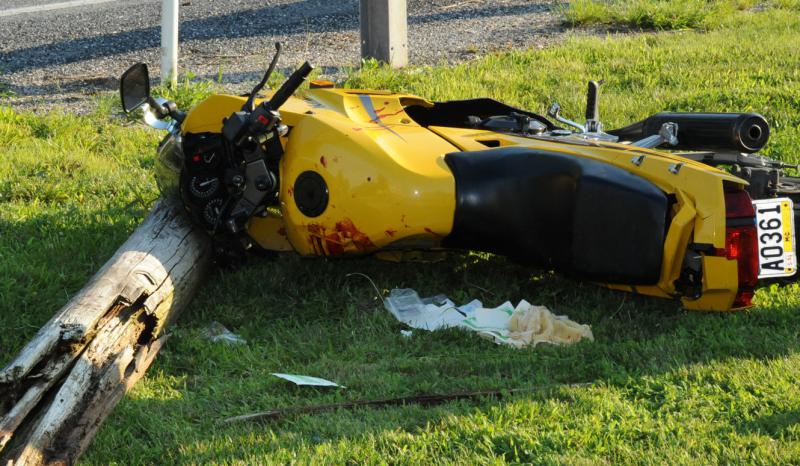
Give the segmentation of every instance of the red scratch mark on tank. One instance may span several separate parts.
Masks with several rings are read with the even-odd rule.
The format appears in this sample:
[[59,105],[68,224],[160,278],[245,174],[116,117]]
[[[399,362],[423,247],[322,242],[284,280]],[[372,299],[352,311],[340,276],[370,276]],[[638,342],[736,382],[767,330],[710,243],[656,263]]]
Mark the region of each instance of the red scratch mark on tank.
[[437,237],[441,237],[443,235],[439,235],[441,234],[435,232],[429,228],[427,227],[425,227],[424,230],[425,231],[430,234]]
[[361,131],[365,128],[357,127],[353,127],[352,129],[355,131]]
[[307,225],[307,228],[309,232],[309,233],[315,236],[324,236],[325,231],[324,227],[318,224],[314,223]]
[[317,256],[322,256],[326,255],[325,250],[322,244],[322,240],[325,236],[325,227],[319,224],[315,223],[311,223],[305,228],[308,228],[308,241],[311,245],[311,248]]
[[321,239],[325,236],[325,231],[324,227],[318,224],[313,223],[306,226],[309,233],[308,240],[313,250],[315,255],[326,255]]
[[326,255],[326,253],[321,240],[319,237],[312,237],[311,239],[314,252],[317,255],[322,256]]
[[282,236],[286,237],[287,235],[287,233],[285,227],[280,227],[277,232],[280,236]]
[[384,114],[378,113],[378,116],[381,118],[389,117],[390,116],[394,116],[404,112],[404,109],[402,109],[392,113],[388,113]]
[[309,234],[308,239],[316,255],[337,255],[349,252],[368,252],[377,248],[367,235],[360,231],[353,223],[351,219],[347,218],[335,224],[335,231],[328,233],[325,227],[319,224],[313,223],[306,226]]
[[335,255],[342,254],[345,252],[343,243],[338,233],[333,233],[325,236],[325,244],[329,254]]
[[287,192],[289,196],[293,196],[294,190],[295,189],[291,186],[289,187]]
[[363,252],[376,249],[376,247],[367,235],[356,228],[351,219],[346,218],[341,221],[336,223],[336,230],[343,238],[350,239],[358,251]]
[[387,107],[385,106],[378,109],[375,109],[375,113],[379,115],[380,115],[380,112],[384,110]]
[[321,163],[323,167],[327,168],[327,161],[324,155],[320,157],[320,163]]
[[386,235],[390,237],[394,237],[394,236],[397,232],[397,230],[392,229],[388,229],[386,230],[385,231]]

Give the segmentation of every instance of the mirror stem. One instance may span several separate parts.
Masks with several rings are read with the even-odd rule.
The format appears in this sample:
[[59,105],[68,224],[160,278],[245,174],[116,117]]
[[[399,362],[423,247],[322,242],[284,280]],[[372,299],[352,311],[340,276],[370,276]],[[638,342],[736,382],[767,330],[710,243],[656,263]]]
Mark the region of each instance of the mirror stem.
[[166,105],[162,105],[155,100],[152,96],[148,95],[147,103],[154,111],[159,119],[162,119],[168,116],[170,116],[170,112]]

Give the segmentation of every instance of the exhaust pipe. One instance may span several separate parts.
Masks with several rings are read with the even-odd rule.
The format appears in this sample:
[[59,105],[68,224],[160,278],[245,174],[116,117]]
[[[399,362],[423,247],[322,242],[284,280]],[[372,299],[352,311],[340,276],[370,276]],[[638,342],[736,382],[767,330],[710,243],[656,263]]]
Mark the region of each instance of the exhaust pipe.
[[687,150],[732,151],[746,153],[756,152],[765,146],[769,138],[769,125],[764,117],[755,113],[695,113],[661,112],[626,127],[607,132],[622,140],[634,141],[658,134],[663,124],[670,122],[678,124],[678,143],[673,149]]

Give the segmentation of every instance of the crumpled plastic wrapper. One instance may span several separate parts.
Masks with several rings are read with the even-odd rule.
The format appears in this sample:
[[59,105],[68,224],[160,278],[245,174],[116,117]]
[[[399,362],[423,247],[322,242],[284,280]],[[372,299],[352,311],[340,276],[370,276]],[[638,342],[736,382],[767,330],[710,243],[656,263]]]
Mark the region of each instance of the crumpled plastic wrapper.
[[400,321],[412,328],[433,331],[445,328],[456,327],[473,331],[500,344],[505,344],[519,348],[540,343],[562,344],[571,344],[584,339],[595,341],[590,327],[570,320],[565,316],[557,316],[544,306],[535,306],[522,299],[515,308],[509,301],[495,308],[484,308],[480,300],[474,300],[464,305],[457,306],[445,296],[439,295],[428,298],[420,298],[415,290],[409,289],[393,289],[384,302],[385,307]]
[[222,342],[229,345],[244,345],[247,343],[244,338],[232,332],[219,322],[213,321],[203,332],[203,337],[213,342]]

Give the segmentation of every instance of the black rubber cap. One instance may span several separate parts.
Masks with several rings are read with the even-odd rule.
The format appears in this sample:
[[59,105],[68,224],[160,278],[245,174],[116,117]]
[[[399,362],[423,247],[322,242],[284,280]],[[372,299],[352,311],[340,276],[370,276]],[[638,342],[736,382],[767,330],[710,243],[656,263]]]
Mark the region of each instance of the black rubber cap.
[[322,214],[326,210],[329,199],[329,194],[327,185],[321,175],[312,171],[307,171],[300,174],[297,178],[294,185],[294,196],[295,202],[299,210],[305,215],[309,217],[316,217]]

